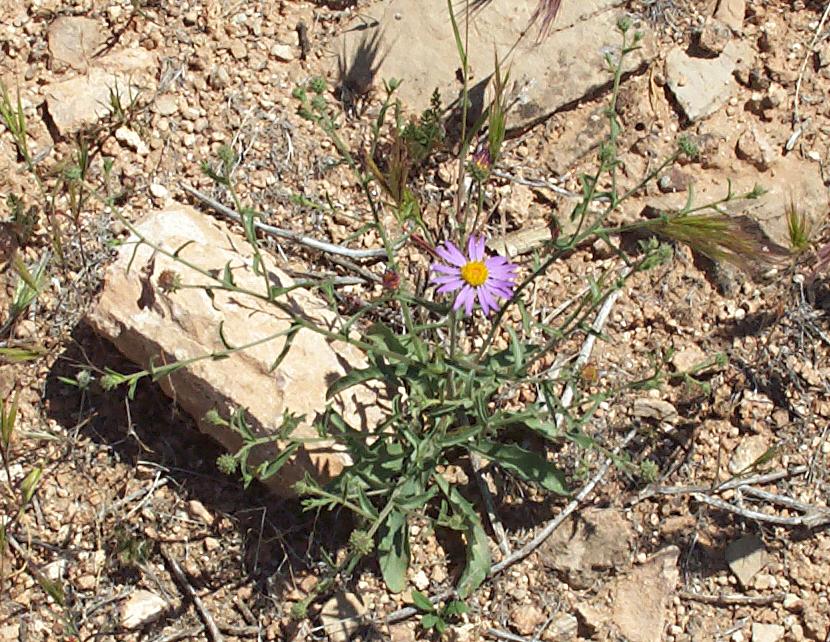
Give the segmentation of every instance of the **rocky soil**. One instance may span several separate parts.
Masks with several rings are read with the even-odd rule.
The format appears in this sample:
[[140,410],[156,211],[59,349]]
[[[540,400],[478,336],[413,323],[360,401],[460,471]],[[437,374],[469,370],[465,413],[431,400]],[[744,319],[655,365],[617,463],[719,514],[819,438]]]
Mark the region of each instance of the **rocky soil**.
[[[75,219],[66,190],[58,189],[56,205],[65,235],[65,266],[54,270],[35,306],[8,328],[5,344],[43,352],[36,361],[0,365],[0,399],[19,393],[20,413],[10,466],[0,473],[2,517],[9,522],[25,475],[37,464],[44,470],[34,501],[9,531],[14,538],[0,562],[0,640],[425,640],[416,617],[389,623],[386,617],[412,600],[386,592],[375,566],[367,564],[326,603],[298,622],[289,613],[325,572],[324,551],[336,554],[346,544],[341,515],[303,513],[297,501],[222,475],[215,464],[222,449],[204,436],[175,391],[142,381],[131,398],[99,386],[104,369],[136,370],[85,318],[97,306],[127,222],[190,202],[207,219],[217,216],[182,185],[231,203],[202,170],[224,144],[236,149],[239,199],[269,214],[267,222],[312,237],[365,249],[381,244],[374,232],[353,235],[370,219],[358,191],[315,126],[297,116],[293,87],[317,75],[342,88],[344,139],[362,141],[383,96],[381,77],[405,75],[407,106],[422,108],[437,85],[451,100],[455,71],[443,52],[451,32],[434,29],[424,0],[338,2],[29,0],[0,3],[0,78],[25,109],[31,154],[50,187],[76,159],[80,132],[95,151],[87,181],[113,197],[113,208],[92,197]],[[604,135],[607,94],[599,53],[614,42],[611,16],[628,12],[647,37],[621,88],[623,181],[631,188],[687,133],[697,142],[702,155],[675,168],[628,203],[618,221],[635,220],[653,209],[683,207],[690,186],[699,201],[762,185],[768,192],[758,200],[729,203],[729,212],[755,220],[772,243],[787,246],[786,209],[793,206],[810,222],[812,248],[790,264],[742,273],[678,246],[670,264],[634,278],[618,300],[591,358],[587,390],[646,375],[661,357],[675,375],[705,363],[696,377],[668,376],[662,387],[601,406],[593,434],[612,448],[637,427],[626,452],[637,466],[649,461],[655,483],[611,468],[585,502],[536,552],[489,581],[470,599],[470,611],[446,633],[447,640],[824,641],[830,639],[829,457],[830,377],[827,275],[814,273],[817,250],[829,241],[826,163],[830,157],[830,11],[824,2],[769,0],[564,2],[543,57],[515,73],[516,115],[490,198],[489,233],[527,266],[554,218],[565,220]],[[604,245],[579,248],[528,293],[537,314],[552,316],[594,275],[617,264]],[[497,507],[515,551],[566,506],[494,473]],[[415,524],[411,586],[431,595],[453,586],[462,552],[425,521]],[[6,321],[16,279],[10,248],[30,263],[54,249],[47,220],[22,239],[9,202],[2,228],[0,324]],[[514,14],[495,0],[481,10],[490,27],[473,67],[475,83],[489,75],[493,41],[502,44],[529,16],[536,2],[516,2]],[[290,279],[322,274],[355,276],[321,252],[269,237],[267,247]],[[0,194],[37,207],[40,192],[6,130],[0,132]],[[426,170],[431,221],[452,201],[455,164],[447,153]],[[562,451],[573,486],[579,489],[597,472],[603,457]],[[342,289],[354,297],[376,295],[380,285],[365,282]],[[353,63],[351,51],[374,43],[374,57]],[[68,385],[84,367],[94,375],[89,386]],[[727,480],[749,470],[753,483],[735,488]],[[329,200],[337,213],[324,216],[315,204]],[[414,55],[410,33],[418,34],[420,50]],[[413,259],[409,280],[423,267]],[[468,471],[448,471],[464,483]],[[383,266],[366,264],[375,279]]]

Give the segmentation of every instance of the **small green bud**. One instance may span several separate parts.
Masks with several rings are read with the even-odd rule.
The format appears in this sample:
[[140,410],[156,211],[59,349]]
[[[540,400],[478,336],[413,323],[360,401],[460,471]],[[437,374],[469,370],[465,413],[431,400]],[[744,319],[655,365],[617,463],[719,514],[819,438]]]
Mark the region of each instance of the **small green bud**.
[[323,94],[326,90],[326,80],[322,77],[318,76],[311,79],[309,83],[309,89],[313,92],[318,95]]
[[100,384],[103,390],[108,391],[112,390],[116,388],[121,384],[123,380],[122,376],[116,373],[109,373],[100,378]]
[[315,95],[311,101],[311,105],[313,109],[319,112],[323,112],[326,110],[327,104],[325,97],[321,95]]
[[659,467],[653,460],[644,460],[640,465],[640,474],[643,480],[649,483],[653,483],[658,479],[659,473]]
[[81,369],[76,375],[76,379],[79,389],[86,390],[89,386],[92,380],[92,375],[89,369]]
[[223,474],[230,475],[235,474],[237,467],[237,460],[233,455],[225,453],[219,456],[216,461],[217,467]]
[[691,138],[687,136],[684,136],[679,139],[678,145],[680,152],[689,158],[694,159],[699,156],[699,148]]
[[372,538],[365,530],[356,529],[351,533],[349,541],[351,549],[357,554],[361,556],[367,556],[374,550],[374,543]]
[[303,87],[298,85],[293,89],[292,93],[292,97],[298,100],[305,102],[307,99],[307,95],[306,91]]
[[632,19],[628,16],[622,16],[617,22],[617,27],[620,32],[625,33],[630,29],[632,25]]
[[308,605],[305,601],[301,601],[296,603],[291,607],[290,611],[290,615],[291,619],[298,620],[304,620],[307,616],[308,609]]

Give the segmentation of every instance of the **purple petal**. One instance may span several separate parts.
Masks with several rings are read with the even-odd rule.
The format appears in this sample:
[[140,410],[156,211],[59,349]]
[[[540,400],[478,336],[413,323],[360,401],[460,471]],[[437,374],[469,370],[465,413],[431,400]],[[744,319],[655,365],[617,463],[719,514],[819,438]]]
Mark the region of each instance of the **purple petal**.
[[465,285],[457,297],[453,305],[453,310],[458,310],[463,304],[467,310],[467,315],[471,314],[475,295],[474,289],[470,285]]
[[440,272],[446,274],[455,275],[460,274],[459,269],[454,266],[448,266],[444,264],[438,263],[431,264],[431,268],[433,271]]
[[444,284],[440,287],[436,289],[436,294],[441,294],[449,292],[453,292],[457,290],[462,287],[465,283],[461,280],[456,280]]
[[508,261],[500,256],[495,256],[486,260],[485,264],[488,270],[518,270],[518,266]]
[[468,240],[468,254],[471,261],[483,261],[486,242],[484,235],[477,236],[475,235],[471,235]]
[[502,298],[508,299],[512,297],[514,291],[512,286],[507,286],[497,282],[492,283],[488,283],[487,286],[490,291],[490,293]]
[[490,311],[494,311],[498,308],[492,296],[492,290],[487,284],[477,289],[478,298],[485,316],[489,316]]
[[488,266],[488,277],[504,280],[515,280],[516,274],[512,271],[508,269],[501,267],[492,267]]
[[440,245],[435,248],[436,253],[444,260],[458,267],[462,267],[468,262],[461,252],[458,247],[448,240],[444,245]]
[[475,295],[477,289],[470,287],[470,292],[465,302],[465,312],[468,317],[472,315],[475,302]]
[[441,285],[453,282],[458,282],[463,284],[464,282],[463,278],[458,275],[443,275],[430,278],[430,283],[434,284]]

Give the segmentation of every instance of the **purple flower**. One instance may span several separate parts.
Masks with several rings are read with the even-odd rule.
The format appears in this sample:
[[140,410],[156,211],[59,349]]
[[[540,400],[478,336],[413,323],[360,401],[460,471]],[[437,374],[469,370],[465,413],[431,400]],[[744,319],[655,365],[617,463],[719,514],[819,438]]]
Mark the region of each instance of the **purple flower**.
[[465,257],[456,245],[448,241],[436,247],[435,252],[446,263],[433,263],[431,268],[436,274],[429,280],[438,286],[437,293],[455,292],[460,289],[453,306],[453,310],[458,310],[463,304],[467,316],[472,314],[476,296],[485,315],[499,308],[497,298],[507,299],[512,296],[517,275],[518,267],[499,255],[489,258],[485,257],[485,237],[472,235],[467,240],[468,257]]

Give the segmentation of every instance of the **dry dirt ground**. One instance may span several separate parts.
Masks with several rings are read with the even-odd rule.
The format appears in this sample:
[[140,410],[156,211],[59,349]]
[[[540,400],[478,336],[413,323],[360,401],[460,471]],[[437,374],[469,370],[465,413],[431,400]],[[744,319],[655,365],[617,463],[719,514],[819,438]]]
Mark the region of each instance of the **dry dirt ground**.
[[[624,473],[609,471],[566,534],[589,552],[580,558],[554,541],[491,581],[470,600],[471,612],[447,634],[450,639],[605,639],[607,621],[630,640],[829,640],[830,535],[804,518],[829,505],[830,334],[826,277],[810,281],[814,255],[755,278],[710,265],[682,247],[667,266],[637,277],[620,298],[591,360],[597,385],[647,374],[655,357],[675,348],[670,367],[681,370],[721,353],[727,358],[699,375],[706,389],[678,376],[653,393],[632,396],[601,410],[595,432],[613,446],[630,427],[640,428],[628,455],[658,465],[654,487]],[[128,371],[133,368],[81,321],[100,284],[112,241],[125,230],[92,199],[77,221],[65,216],[67,268],[55,270],[38,302],[11,328],[10,345],[40,345],[46,355],[33,362],[0,366],[0,394],[7,400],[20,391],[20,416],[3,490],[0,516],[10,521],[24,475],[37,464],[44,470],[32,504],[9,528],[16,545],[6,547],[0,589],[0,640],[279,640],[325,639],[317,606],[307,621],[292,621],[289,610],[318,581],[324,551],[335,552],[346,543],[337,516],[303,514],[297,502],[275,499],[256,485],[247,490],[215,469],[218,452],[153,384],[141,383],[132,401],[92,383],[85,391],[66,384],[83,367]],[[59,16],[84,16],[96,21],[107,47],[148,51],[157,61],[156,87],[130,119],[141,141],[100,128],[101,155],[114,159],[109,180],[125,216],[132,219],[172,198],[189,201],[178,181],[212,190],[199,165],[226,142],[242,153],[237,173],[243,200],[273,214],[271,222],[341,243],[363,224],[358,193],[333,160],[333,150],[296,111],[290,92],[297,82],[334,72],[331,41],[359,8],[291,1],[219,2],[0,1],[0,78],[23,98],[33,153],[48,171],[58,173],[75,148],[47,117],[44,88],[74,72],[56,61],[46,33]],[[824,166],[830,154],[830,44],[824,2],[748,1],[741,41],[753,54],[729,103],[699,124],[685,124],[667,88],[663,60],[675,45],[690,46],[714,3],[653,0],[629,6],[655,34],[659,57],[647,71],[626,81],[621,100],[625,178],[631,184],[684,130],[705,141],[703,159],[677,168],[661,188],[723,184],[724,176],[783,187],[813,221],[814,249],[826,241],[827,211],[799,191],[802,176]],[[606,97],[597,95],[508,141],[502,171],[525,182],[498,179],[495,185],[494,233],[525,229],[567,211],[571,201],[534,180],[557,179],[560,188],[576,189],[579,172],[594,163],[598,115]],[[379,624],[354,629],[354,640],[428,640],[414,618],[387,627],[382,618],[408,600],[385,592],[374,564],[368,563],[341,589],[358,595]],[[564,506],[497,477],[496,498],[512,544],[517,548]],[[461,552],[423,522],[417,530],[411,573],[416,587],[430,594],[452,585]],[[612,259],[600,246],[581,248],[555,267],[533,294],[539,307],[555,308]],[[0,195],[17,194],[36,206],[37,193],[5,131],[0,134]],[[708,490],[768,452],[756,493]],[[125,617],[144,590],[167,602],[157,619],[132,629]],[[325,258],[284,243],[276,249],[298,271],[332,270]],[[343,129],[347,138],[360,139],[378,102],[371,93]],[[428,176],[436,201],[449,198],[451,163],[439,161]],[[31,262],[49,248],[48,226],[42,221],[19,251]],[[572,485],[580,487],[597,469],[600,457],[571,460]],[[323,218],[308,203],[330,197],[344,216]],[[785,158],[782,152],[792,134],[796,91],[803,131]],[[43,590],[43,575],[63,588],[62,605]],[[770,209],[779,231],[787,201],[779,196]],[[737,544],[755,550],[730,568],[728,559]],[[5,258],[6,301],[16,277]],[[739,508],[739,515],[711,503],[713,497]],[[95,158],[91,175],[101,181],[101,159]],[[219,632],[208,631],[203,611],[210,614]],[[378,239],[365,235],[356,242],[374,247]],[[640,216],[645,199],[624,215]]]

